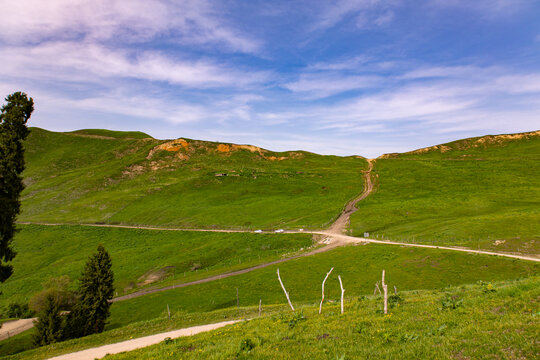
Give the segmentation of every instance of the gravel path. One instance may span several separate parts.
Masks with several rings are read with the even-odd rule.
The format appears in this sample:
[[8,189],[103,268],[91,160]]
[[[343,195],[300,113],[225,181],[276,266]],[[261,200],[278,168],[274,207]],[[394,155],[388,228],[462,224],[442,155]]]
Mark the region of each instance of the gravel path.
[[34,326],[33,322],[38,318],[30,318],[28,319],[21,319],[12,321],[8,321],[2,324],[0,328],[0,340],[3,340],[18,334],[27,330]]
[[108,354],[115,354],[130,351],[159,343],[168,337],[172,339],[185,336],[189,336],[216,329],[239,322],[240,320],[232,320],[223,322],[198,326],[191,327],[144,337],[134,339],[121,342],[88,349],[51,358],[49,360],[92,360],[101,358]]

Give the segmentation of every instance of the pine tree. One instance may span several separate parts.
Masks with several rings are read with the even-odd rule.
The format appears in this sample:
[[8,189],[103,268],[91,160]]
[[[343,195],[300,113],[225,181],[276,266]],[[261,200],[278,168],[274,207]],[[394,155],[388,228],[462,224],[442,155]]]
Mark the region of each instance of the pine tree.
[[91,256],[87,261],[84,272],[80,280],[79,294],[79,298],[70,314],[68,322],[69,322],[68,337],[79,337],[102,332],[110,313],[110,301],[114,293],[113,281],[114,277],[111,269],[112,263],[110,256],[103,246],[100,244],[97,249],[97,253]]
[[23,142],[29,133],[26,124],[34,109],[32,98],[28,99],[27,95],[19,91],[6,97],[7,104],[2,107],[0,115],[0,282],[7,280],[13,272],[12,266],[4,263],[11,261],[16,254],[11,245],[15,230],[15,220],[20,211],[20,204],[19,197],[24,187],[21,175],[25,167]]
[[43,311],[38,316],[38,320],[35,324],[36,332],[34,336],[34,341],[35,345],[40,346],[47,345],[62,340],[63,336],[64,321],[59,313],[60,309],[53,296],[48,296]]

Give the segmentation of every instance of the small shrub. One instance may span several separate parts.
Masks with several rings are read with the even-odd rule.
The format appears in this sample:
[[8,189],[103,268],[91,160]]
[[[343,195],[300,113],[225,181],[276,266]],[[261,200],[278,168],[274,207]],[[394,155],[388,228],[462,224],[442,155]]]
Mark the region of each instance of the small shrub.
[[247,338],[243,340],[242,340],[240,344],[240,352],[251,352],[251,350],[253,350],[255,346],[254,342],[251,339]]
[[9,318],[29,318],[33,317],[35,313],[31,311],[28,304],[12,303],[10,304],[9,304],[5,312],[5,315]]
[[446,294],[446,296],[445,297],[441,299],[442,310],[454,310],[462,306],[463,304],[463,299],[455,295]]
[[362,322],[358,322],[354,329],[354,332],[359,334],[363,334],[367,332],[367,331],[371,326],[371,324],[369,322],[365,321],[360,321]]
[[487,293],[496,292],[496,290],[493,286],[491,282],[488,282],[480,281],[477,283],[481,286],[483,293]]
[[172,338],[168,337],[166,337],[163,341],[165,345],[168,345],[173,343],[175,341]]
[[397,294],[394,294],[388,297],[388,305],[390,309],[393,309],[395,307],[399,307],[404,301],[404,300],[401,296]]

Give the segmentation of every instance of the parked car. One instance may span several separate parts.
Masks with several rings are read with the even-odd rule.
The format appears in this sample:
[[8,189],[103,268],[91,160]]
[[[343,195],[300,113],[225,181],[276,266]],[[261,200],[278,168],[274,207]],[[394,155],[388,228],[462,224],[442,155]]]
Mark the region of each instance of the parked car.
[[282,229],[277,229],[279,230],[275,230],[275,233],[282,233],[285,231]]
[[256,233],[262,233],[263,231],[259,229],[254,231]]

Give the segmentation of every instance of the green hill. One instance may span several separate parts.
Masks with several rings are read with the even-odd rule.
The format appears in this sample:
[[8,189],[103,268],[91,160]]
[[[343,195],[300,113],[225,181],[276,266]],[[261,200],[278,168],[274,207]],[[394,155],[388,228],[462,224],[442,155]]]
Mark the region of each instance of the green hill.
[[533,254],[540,254],[540,131],[528,133],[471,138],[406,153],[385,155],[376,160],[373,175],[377,188],[375,193],[358,204],[358,211],[351,217],[351,230],[354,235],[361,236],[367,231],[373,237],[414,242],[454,245],[485,249]]
[[59,133],[33,128],[26,144],[27,169],[23,175],[27,186],[22,195],[22,212],[20,222],[138,224],[195,228],[265,228],[290,227],[319,228],[327,226],[339,213],[346,202],[359,193],[363,187],[361,170],[368,168],[365,159],[358,157],[323,156],[301,151],[277,153],[252,146],[216,143],[185,139],[167,141],[157,140],[137,132],[117,132],[102,130],[83,130],[70,133]]

